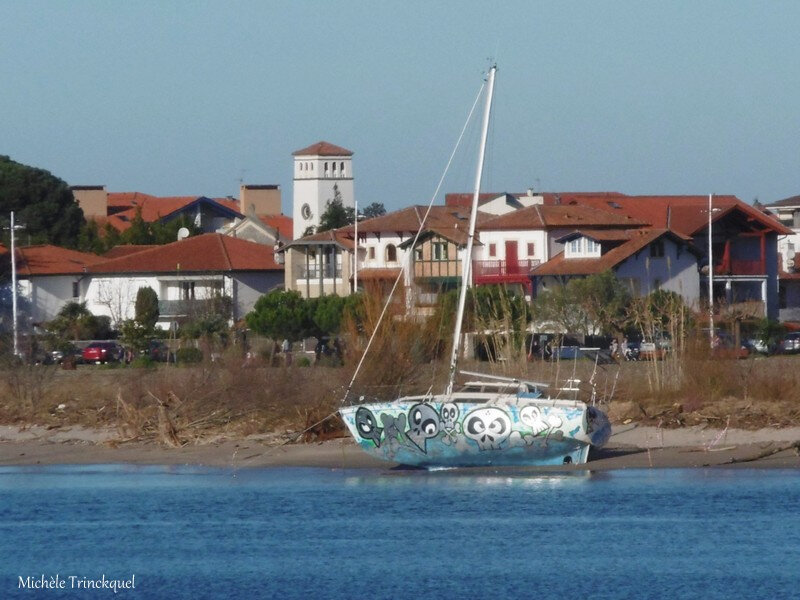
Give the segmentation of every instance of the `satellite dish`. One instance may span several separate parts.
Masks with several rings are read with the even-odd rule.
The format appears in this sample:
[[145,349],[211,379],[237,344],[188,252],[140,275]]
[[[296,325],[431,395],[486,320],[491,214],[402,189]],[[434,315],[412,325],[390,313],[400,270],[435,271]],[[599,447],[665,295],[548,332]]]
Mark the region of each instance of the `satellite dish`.
[[185,227],[182,227],[178,230],[177,235],[177,240],[179,241],[189,237],[190,233],[189,229]]

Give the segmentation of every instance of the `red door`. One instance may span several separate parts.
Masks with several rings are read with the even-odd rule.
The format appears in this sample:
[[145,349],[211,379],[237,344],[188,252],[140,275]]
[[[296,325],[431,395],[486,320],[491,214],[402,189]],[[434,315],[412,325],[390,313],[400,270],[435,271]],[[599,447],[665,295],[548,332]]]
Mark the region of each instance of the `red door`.
[[506,272],[509,274],[519,274],[518,251],[518,241],[505,241],[505,250]]

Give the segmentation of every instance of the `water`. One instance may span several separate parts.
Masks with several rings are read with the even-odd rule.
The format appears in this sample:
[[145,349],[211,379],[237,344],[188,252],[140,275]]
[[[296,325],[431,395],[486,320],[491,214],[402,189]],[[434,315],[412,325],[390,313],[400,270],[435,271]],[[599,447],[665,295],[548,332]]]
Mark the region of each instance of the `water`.
[[[800,598],[800,470],[652,470],[533,476],[461,476],[451,472],[386,474],[375,471],[300,469],[229,470],[179,467],[64,466],[39,468],[0,467],[0,598],[128,597],[133,598],[537,598]],[[28,590],[19,588],[18,576],[40,578],[42,574],[125,580],[135,575],[135,590],[69,590]]]

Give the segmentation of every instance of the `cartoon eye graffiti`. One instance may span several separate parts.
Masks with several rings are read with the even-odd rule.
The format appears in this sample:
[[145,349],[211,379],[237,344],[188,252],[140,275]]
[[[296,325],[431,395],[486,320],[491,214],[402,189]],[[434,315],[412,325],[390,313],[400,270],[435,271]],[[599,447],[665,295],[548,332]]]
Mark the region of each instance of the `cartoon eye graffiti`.
[[441,416],[444,429],[447,431],[455,429],[459,413],[457,405],[454,403],[445,403],[441,409]]
[[427,440],[436,436],[441,429],[441,421],[439,416],[435,409],[427,404],[418,404],[413,406],[409,412],[409,418],[410,428],[406,435],[414,444],[419,449],[424,453],[427,453]]
[[507,440],[511,432],[511,422],[509,417],[502,409],[491,407],[493,408],[477,409],[466,415],[464,423],[466,437],[476,442],[481,450],[492,450],[499,449],[502,443]]
[[355,420],[355,424],[358,431],[362,438],[373,441],[377,447],[380,447],[380,440],[383,429],[377,426],[376,419],[370,410],[362,406],[356,411]]

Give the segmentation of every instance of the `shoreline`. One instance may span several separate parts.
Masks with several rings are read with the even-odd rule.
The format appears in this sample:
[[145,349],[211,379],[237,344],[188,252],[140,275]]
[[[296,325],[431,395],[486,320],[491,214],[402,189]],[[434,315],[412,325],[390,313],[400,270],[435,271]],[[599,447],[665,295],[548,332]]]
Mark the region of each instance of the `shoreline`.
[[[175,448],[166,447],[154,441],[119,441],[116,430],[73,427],[50,429],[40,426],[20,427],[0,425],[0,466],[73,465],[109,464],[202,466],[235,469],[269,467],[310,467],[336,469],[376,469],[395,472],[396,465],[376,459],[366,454],[349,438],[338,438],[329,441],[280,445],[272,435],[212,439]],[[592,449],[587,464],[551,467],[525,467],[525,471],[585,471],[642,468],[691,468],[717,466],[759,468],[800,468],[800,455],[795,447],[787,447],[800,441],[800,427],[751,431],[734,429],[724,430],[695,427],[664,429],[633,424],[614,426],[610,442],[604,449]],[[518,467],[476,467],[459,471],[518,471]]]

